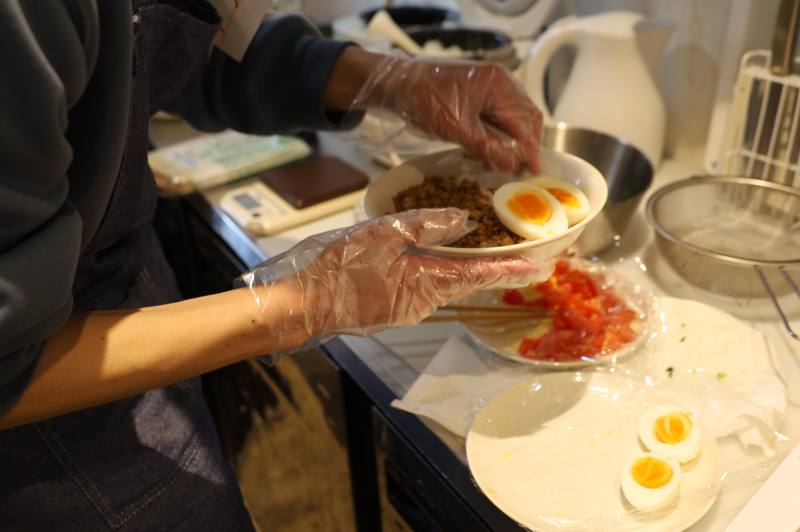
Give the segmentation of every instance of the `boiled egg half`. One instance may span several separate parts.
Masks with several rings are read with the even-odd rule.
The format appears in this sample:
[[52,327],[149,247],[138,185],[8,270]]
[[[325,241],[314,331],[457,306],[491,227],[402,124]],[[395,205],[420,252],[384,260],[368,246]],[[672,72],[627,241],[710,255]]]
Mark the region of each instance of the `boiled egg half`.
[[691,461],[700,453],[702,440],[701,430],[690,413],[686,409],[672,405],[661,405],[648,410],[639,418],[638,431],[639,437],[646,448],[651,452],[657,455],[684,463]]
[[681,475],[680,465],[674,460],[664,458],[648,453],[641,453],[630,459],[622,469],[620,479],[622,492],[630,504],[639,511],[650,512],[664,508],[674,500],[678,492]]
[[544,189],[557,199],[564,209],[566,214],[569,226],[576,224],[588,216],[590,211],[590,203],[585,193],[575,186],[563,180],[550,177],[534,177],[526,180],[526,182],[537,186]]
[[568,224],[566,213],[560,202],[551,194],[544,189],[526,182],[517,181],[505,184],[496,190],[493,196],[493,207],[498,218],[505,227],[522,237],[532,240],[546,238],[557,235],[567,230]]

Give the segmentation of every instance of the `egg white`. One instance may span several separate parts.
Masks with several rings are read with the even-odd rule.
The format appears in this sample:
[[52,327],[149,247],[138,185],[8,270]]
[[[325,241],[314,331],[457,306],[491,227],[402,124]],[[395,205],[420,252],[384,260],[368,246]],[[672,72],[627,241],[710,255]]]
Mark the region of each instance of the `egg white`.
[[681,463],[689,462],[699,455],[702,442],[702,430],[694,417],[690,415],[691,427],[689,434],[681,441],[675,444],[664,443],[658,440],[655,433],[655,424],[657,419],[674,412],[687,413],[687,409],[674,405],[659,405],[648,410],[639,418],[638,429],[639,438],[648,450],[656,455],[675,460]]
[[590,212],[590,203],[585,193],[581,190],[572,184],[560,179],[549,177],[540,176],[527,179],[525,181],[548,191],[552,189],[560,189],[576,198],[578,206],[565,203],[561,203],[565,211],[569,226],[576,224],[588,216]]
[[[522,237],[533,240],[551,237],[562,233],[568,229],[568,222],[565,210],[559,201],[551,194],[544,189],[526,182],[518,181],[505,184],[496,190],[493,196],[493,205],[496,215],[503,225],[511,231]],[[551,212],[550,218],[543,223],[537,223],[532,220],[519,217],[509,209],[508,202],[514,196],[523,193],[529,193],[534,194],[549,205]]]
[[[675,460],[667,459],[648,453],[641,453],[634,456],[626,462],[622,469],[620,477],[620,483],[623,494],[630,504],[639,511],[650,512],[661,509],[669,505],[675,498],[678,492],[682,472],[680,466]],[[672,471],[672,477],[664,486],[657,488],[649,488],[641,485],[634,478],[631,470],[636,460],[646,457],[653,457],[666,463]]]

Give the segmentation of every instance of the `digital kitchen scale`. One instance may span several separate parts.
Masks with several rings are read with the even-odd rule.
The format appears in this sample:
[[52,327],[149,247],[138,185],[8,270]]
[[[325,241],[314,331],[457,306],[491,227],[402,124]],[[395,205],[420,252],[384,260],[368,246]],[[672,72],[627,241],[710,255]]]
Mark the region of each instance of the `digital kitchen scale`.
[[256,178],[233,187],[225,193],[220,202],[221,208],[242,227],[254,235],[272,235],[291,228],[352,207],[364,197],[368,180],[365,175],[339,159],[332,157],[314,157],[300,162],[267,171]]

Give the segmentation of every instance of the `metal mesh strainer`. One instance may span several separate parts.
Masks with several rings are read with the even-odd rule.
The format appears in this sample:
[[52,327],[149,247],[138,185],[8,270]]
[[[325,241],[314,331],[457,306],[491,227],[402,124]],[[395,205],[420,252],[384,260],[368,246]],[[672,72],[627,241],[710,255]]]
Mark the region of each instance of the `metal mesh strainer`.
[[793,292],[800,296],[800,289],[789,273],[800,270],[800,190],[771,182],[741,177],[721,176],[697,176],[668,185],[653,193],[646,206],[647,218],[656,230],[656,242],[659,250],[676,272],[694,285],[718,294],[740,298],[770,297],[787,330],[792,337],[800,339],[792,329],[776,297]]

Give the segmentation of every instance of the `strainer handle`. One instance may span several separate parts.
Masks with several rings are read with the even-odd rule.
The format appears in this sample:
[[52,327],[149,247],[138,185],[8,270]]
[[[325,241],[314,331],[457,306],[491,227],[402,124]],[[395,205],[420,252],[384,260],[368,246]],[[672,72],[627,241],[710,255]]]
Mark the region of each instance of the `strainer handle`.
[[[757,266],[753,266],[762,283],[786,330],[789,336],[796,340],[800,341],[800,337],[794,330],[789,322],[787,317],[761,267]],[[798,297],[800,297],[800,288],[784,269],[780,271],[786,281],[792,288]]]

